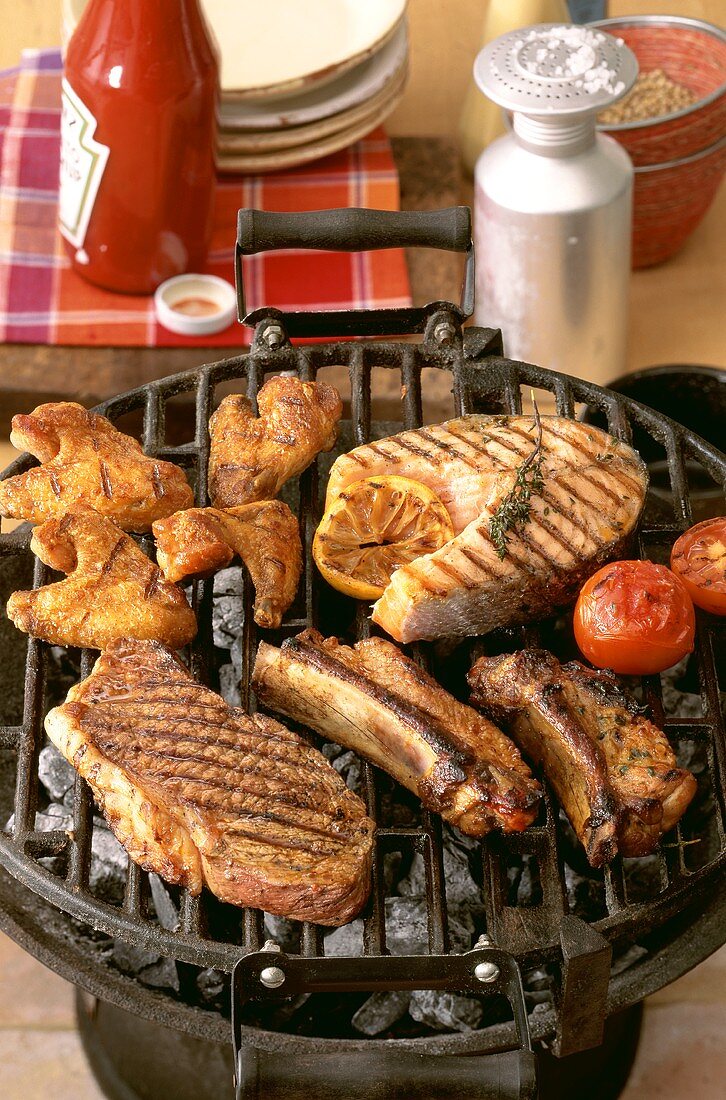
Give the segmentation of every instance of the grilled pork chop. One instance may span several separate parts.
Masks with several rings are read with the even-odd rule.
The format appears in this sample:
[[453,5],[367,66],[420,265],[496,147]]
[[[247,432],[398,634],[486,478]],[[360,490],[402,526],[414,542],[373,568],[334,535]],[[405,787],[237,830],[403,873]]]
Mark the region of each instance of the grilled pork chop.
[[10,517],[38,522],[62,517],[70,506],[77,503],[89,505],[103,515],[114,519],[125,530],[139,532],[149,531],[153,521],[193,504],[193,494],[183,471],[177,465],[145,456],[137,440],[117,430],[106,417],[90,412],[75,402],[59,402],[37,406],[30,415],[15,415],[12,421],[11,443],[19,450],[27,450],[40,461],[41,465],[0,483],[0,513]]
[[321,754],[276,721],[229,707],[219,696],[195,681],[177,657],[158,643],[118,640],[101,655],[89,677],[71,689],[64,704],[49,712],[45,725],[50,739],[88,782],[114,833],[137,863],[198,895],[204,883],[224,902],[327,925],[343,924],[357,915],[368,895],[374,826],[363,806]]
[[296,377],[274,376],[260,389],[257,399],[259,416],[255,417],[250,401],[242,395],[228,395],[210,419],[209,493],[213,506],[220,508],[229,508],[246,503],[275,497],[285,482],[305,470],[319,452],[331,450],[337,435],[337,426],[342,410],[340,395],[334,387],[322,382],[303,382]]
[[356,448],[336,460],[330,474],[326,507],[352,482],[370,476],[397,474],[422,482],[438,494],[451,515],[456,537],[438,550],[398,569],[373,610],[373,619],[400,643],[451,635],[480,635],[501,626],[543,617],[571,600],[585,579],[621,551],[639,519],[647,486],[647,470],[634,449],[595,428],[560,417],[541,417],[543,492],[531,494],[529,519],[507,532],[506,555],[501,559],[489,533],[489,521],[514,484],[518,469],[537,444],[537,429],[530,416],[470,416],[411,431]]
[[510,655],[478,659],[469,674],[473,702],[497,719],[506,721],[509,732],[526,755],[543,766],[593,867],[610,861],[616,853],[626,856],[640,856],[652,853],[660,837],[678,822],[696,791],[696,781],[690,772],[679,768],[665,734],[642,715],[636,703],[621,689],[611,673],[592,671],[576,661],[563,666],[547,650],[529,649]]
[[282,616],[294,600],[302,569],[302,548],[297,520],[286,504],[278,500],[251,503],[227,510],[211,508],[187,509],[154,523],[153,531],[157,544],[157,560],[167,579],[176,582],[191,576],[208,575],[228,565],[237,553],[249,571],[255,590],[254,619],[258,625],[270,629],[279,627]]
[[176,649],[190,642],[197,632],[196,617],[182,590],[165,579],[158,568],[128,534],[111,519],[100,515],[89,506],[77,504],[69,508],[63,518],[46,521],[33,530],[31,549],[41,561],[55,569],[69,574],[65,579],[33,590],[13,592],[7,606],[8,616],[20,630],[54,644],[101,649],[117,638],[125,636],[157,640]]
[[325,639],[316,630],[309,630],[284,642],[281,649],[261,643],[252,677],[256,693],[265,704],[355,751],[383,769],[419,796],[424,804],[470,835],[482,836],[496,826],[508,832],[524,830],[535,818],[541,790],[514,746],[502,732],[470,708],[458,702],[393,644],[381,638],[370,638],[349,648],[333,638]]

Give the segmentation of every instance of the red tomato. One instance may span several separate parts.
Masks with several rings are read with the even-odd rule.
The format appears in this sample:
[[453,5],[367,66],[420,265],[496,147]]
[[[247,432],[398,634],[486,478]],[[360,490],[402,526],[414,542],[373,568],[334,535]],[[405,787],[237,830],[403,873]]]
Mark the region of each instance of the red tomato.
[[673,546],[671,554],[671,568],[682,580],[694,603],[705,610],[718,615],[726,615],[726,516],[701,521],[681,535]]
[[605,566],[585,583],[577,600],[574,616],[574,630],[577,643],[584,656],[596,667],[612,669],[618,673],[640,675],[658,672],[670,667],[694,648],[695,614],[691,598],[681,580],[666,567],[646,561],[618,561]]

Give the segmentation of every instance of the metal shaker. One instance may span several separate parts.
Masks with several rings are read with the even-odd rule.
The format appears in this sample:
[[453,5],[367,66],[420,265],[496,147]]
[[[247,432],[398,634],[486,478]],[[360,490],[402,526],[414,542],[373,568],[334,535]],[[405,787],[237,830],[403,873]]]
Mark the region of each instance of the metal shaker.
[[622,372],[625,366],[630,265],[633,168],[628,155],[613,139],[596,133],[597,113],[626,94],[635,81],[638,69],[635,55],[620,41],[596,29],[570,25],[543,24],[501,36],[482,50],[475,61],[474,76],[480,89],[511,114],[511,131],[491,144],[478,159],[475,172],[476,324],[502,328],[507,355],[604,384]]

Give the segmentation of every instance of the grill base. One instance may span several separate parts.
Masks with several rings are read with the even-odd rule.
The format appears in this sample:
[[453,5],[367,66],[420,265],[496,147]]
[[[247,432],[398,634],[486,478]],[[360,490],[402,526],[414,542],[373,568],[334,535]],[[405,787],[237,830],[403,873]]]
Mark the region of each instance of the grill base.
[[[109,1100],[204,1100],[231,1095],[233,1066],[232,1045],[199,1040],[140,1017],[76,990],[76,1014],[82,1045],[95,1079]],[[608,1018],[601,1047],[558,1060],[545,1050],[538,1052],[539,1100],[617,1100],[628,1079],[638,1046],[642,1016],[641,1002]],[[381,1089],[374,1091],[378,1056],[366,1054],[366,1076],[346,1075],[339,1053],[325,1058],[323,1042],[315,1065],[320,1078],[313,1095],[308,1084],[296,1089],[285,1082],[273,1092],[265,1091],[264,1100],[309,1100],[369,1100],[454,1100],[461,1097],[461,1080],[452,1081],[449,1088],[444,1084],[440,1058],[433,1058],[432,1080],[414,1086],[405,1072],[398,1083],[390,1069],[402,1061],[400,1053],[392,1052],[391,1065],[381,1066]],[[501,1095],[489,1089],[485,1058],[460,1060],[482,1070],[481,1091],[466,1089],[472,1099]],[[254,1084],[242,1095],[258,1098]],[[364,1097],[361,1090],[365,1081],[368,1087]]]

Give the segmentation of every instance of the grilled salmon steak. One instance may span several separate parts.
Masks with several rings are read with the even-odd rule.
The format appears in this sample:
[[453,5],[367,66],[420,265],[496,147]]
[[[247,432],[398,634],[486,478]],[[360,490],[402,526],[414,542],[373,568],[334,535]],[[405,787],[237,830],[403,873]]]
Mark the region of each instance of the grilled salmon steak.
[[242,395],[227,395],[210,419],[209,496],[214,507],[225,508],[275,497],[285,482],[305,470],[318,454],[333,447],[342,410],[340,395],[334,387],[322,382],[303,382],[295,376],[273,376],[262,386],[257,397],[259,416],[255,417],[251,402]]
[[30,546],[38,558],[47,565],[70,575],[63,580],[31,590],[12,593],[7,606],[8,616],[19,629],[53,644],[101,649],[119,637],[130,636],[139,639],[160,641],[175,649],[186,645],[197,633],[196,617],[182,590],[164,578],[160,570],[134,541],[112,519],[101,516],[87,505],[73,505],[61,519],[50,520],[34,528]]
[[637,704],[622,690],[611,673],[592,670],[575,661],[563,666],[546,650],[528,649],[516,653],[477,660],[469,674],[473,702],[505,725],[518,745],[529,758],[543,767],[593,867],[610,861],[615,855],[640,856],[653,852],[662,834],[671,829],[683,815],[697,788],[693,774],[678,767],[672,750],[663,732],[644,716]]
[[223,901],[327,925],[341,925],[358,914],[369,893],[374,824],[366,815],[365,808],[318,751],[274,720],[229,707],[218,695],[196,682],[174,654],[158,643],[118,640],[101,655],[89,677],[71,689],[65,703],[49,712],[45,724],[50,739],[89,784],[113,831],[135,862],[198,895],[204,884]]
[[28,450],[42,464],[0,483],[0,513],[9,517],[37,522],[60,517],[75,503],[90,505],[98,512],[115,520],[126,531],[147,532],[155,520],[193,504],[193,493],[181,468],[173,464],[146,456],[137,440],[117,430],[108,419],[73,402],[60,402],[37,406],[31,414],[13,416],[10,441],[18,450]]
[[451,635],[480,635],[502,626],[542,617],[573,599],[584,580],[607,560],[621,554],[640,517],[647,486],[646,468],[634,449],[593,427],[560,417],[542,416],[541,462],[542,490],[531,494],[527,519],[508,531],[505,554],[501,558],[489,530],[490,521],[515,485],[518,470],[538,444],[538,430],[531,417],[470,415],[361,446],[335,460],[330,476],[325,508],[351,483],[370,476],[399,475],[424,483],[442,500],[452,519],[455,537],[441,548],[399,568],[373,609],[372,619],[402,643]]
[[284,642],[280,649],[260,643],[252,680],[258,697],[265,705],[300,722],[373,762],[419,796],[423,804],[471,836],[482,836],[496,827],[508,832],[524,830],[535,818],[541,791],[513,743],[497,727],[454,698],[392,643],[374,637],[347,648],[334,638],[324,639],[316,630],[308,630]]
[[260,627],[271,629],[279,627],[283,614],[294,600],[302,569],[302,548],[297,519],[286,504],[278,500],[251,503],[226,510],[211,508],[187,509],[154,523],[153,531],[157,544],[157,560],[167,580],[176,582],[192,576],[206,576],[228,565],[238,553],[250,574],[255,589],[254,620]]

